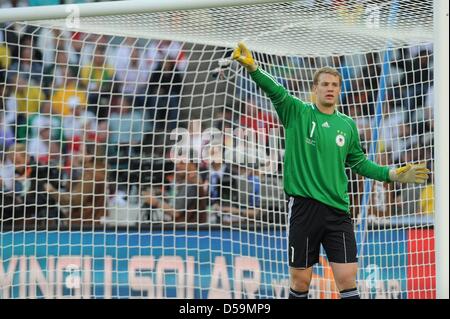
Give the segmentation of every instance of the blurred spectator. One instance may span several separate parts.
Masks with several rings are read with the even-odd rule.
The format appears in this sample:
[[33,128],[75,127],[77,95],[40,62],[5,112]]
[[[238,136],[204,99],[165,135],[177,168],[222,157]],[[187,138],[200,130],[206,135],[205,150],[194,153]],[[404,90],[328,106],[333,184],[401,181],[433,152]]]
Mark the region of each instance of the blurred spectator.
[[63,165],[65,157],[62,156],[63,146],[61,132],[61,123],[55,119],[55,121],[48,116],[39,115],[34,118],[33,122],[32,131],[38,133],[33,133],[33,137],[29,137],[27,144],[29,154],[35,158],[38,163],[48,165],[50,162],[57,163],[57,166]]
[[399,164],[401,153],[407,150],[411,143],[410,128],[407,124],[408,120],[408,112],[396,104],[395,101],[388,101],[384,104],[384,108],[383,115],[384,113],[383,125],[381,126],[379,131],[381,143],[381,150],[392,153],[392,164]]
[[159,222],[169,222],[173,220],[173,216],[177,214],[176,213],[172,206],[165,201],[164,198],[166,194],[164,184],[152,184],[141,192],[141,196],[143,199],[142,210],[143,208],[143,214],[142,221]]
[[6,40],[5,36],[7,31],[3,29],[3,27],[0,23],[0,73],[3,74],[9,67],[11,63],[11,51],[6,42]]
[[[92,62],[95,50],[98,45],[106,45],[110,42],[110,37],[106,35],[102,35],[93,33],[81,33],[79,40],[83,41],[81,48],[79,52],[79,63],[80,67],[82,67],[91,64]],[[106,51],[106,55],[108,56],[112,55],[107,52]],[[75,35],[71,36],[76,38],[77,34],[73,34]]]
[[[247,164],[247,167],[241,166],[240,170],[239,185],[238,189],[240,189],[239,199],[240,207],[246,217],[250,218],[254,218],[259,214],[261,190],[259,172],[257,164]],[[246,184],[242,185],[242,177],[245,177]],[[244,185],[244,188],[240,187]],[[241,195],[245,194],[245,196]]]
[[403,91],[403,97],[406,101],[405,105],[410,110],[414,110],[423,106],[425,102],[424,98],[432,84],[433,72],[431,67],[432,63],[432,53],[428,49],[424,49],[419,52],[419,54],[411,59],[407,59],[405,62],[405,77],[402,86],[407,86]]
[[186,163],[181,161],[176,164],[174,183],[167,195],[165,192],[158,196],[154,192],[148,191],[142,194],[146,203],[152,207],[161,209],[167,218],[177,223],[183,222],[186,223],[205,223],[208,219],[206,212],[206,199],[198,169],[198,164],[191,162]]
[[[202,155],[204,150],[204,146],[209,142],[209,136],[202,134],[201,120],[197,119],[193,119],[186,124],[182,123],[175,132],[179,135],[172,135],[171,139],[175,137],[176,139],[182,138],[176,144],[176,145],[172,150],[176,152],[171,152],[170,157],[173,160],[180,160],[187,161],[191,160],[197,162],[197,163],[202,161]],[[187,125],[187,131],[183,130],[185,125]]]
[[101,145],[106,145],[108,142],[108,121],[106,120],[99,120],[97,124],[97,128],[95,134],[95,141]]
[[80,89],[76,76],[73,74],[67,78],[63,85],[55,89],[52,99],[53,109],[54,107],[55,112],[64,115],[64,116],[73,114],[73,109],[75,105],[79,106],[83,109],[86,109],[87,105],[87,96],[85,91]]
[[121,145],[126,146],[138,146],[142,144],[143,134],[147,131],[151,130],[151,125],[148,121],[144,121],[142,111],[133,109],[132,102],[133,96],[125,96],[119,95],[113,97],[113,104],[111,107],[111,112],[109,120],[109,133],[108,144],[113,147],[117,148]]
[[84,41],[88,36],[88,34],[84,32],[72,32],[70,40],[70,46],[73,50],[74,54],[74,61],[76,61],[77,66],[80,66],[81,54],[81,52],[85,43]]
[[[88,98],[89,104],[98,105],[100,97],[107,97],[108,101],[111,93],[112,86],[112,82],[114,75],[114,71],[113,67],[107,64],[105,55],[106,49],[105,45],[100,44],[94,49],[93,58],[91,64],[83,66],[81,70],[81,81],[88,91]],[[98,113],[96,109],[94,113]]]
[[[143,96],[147,87],[150,74],[150,70],[147,62],[143,60],[142,49],[138,47],[134,47],[130,48],[130,55],[127,60],[125,56],[120,56],[116,63],[116,74],[115,81],[121,85],[121,89],[118,93],[129,95]],[[123,52],[120,54],[125,54],[126,52],[124,48],[122,48]],[[143,104],[142,100],[139,104]]]
[[[232,178],[230,166],[225,163],[221,161],[217,161],[210,164],[208,175],[205,179],[205,183],[204,185],[208,192],[209,196],[209,205],[216,214],[216,223],[218,218],[220,218],[221,212],[225,207],[232,207],[232,200],[231,196],[232,190]],[[210,217],[210,222],[212,221]]]
[[367,100],[371,108],[370,110],[370,114],[374,114],[373,103],[377,98],[377,94],[379,86],[381,70],[381,66],[379,54],[375,52],[366,53],[364,66],[362,69],[362,77],[364,80],[363,82],[364,86],[363,90],[367,92]]
[[25,179],[31,172],[27,167],[28,162],[30,160],[26,153],[26,147],[22,144],[14,144],[6,150],[0,171],[0,213],[0,222],[2,222],[2,226],[10,226],[23,224],[23,218],[25,217],[24,206],[24,196],[27,190],[24,186],[26,186]]
[[426,134],[434,131],[434,118],[433,114],[434,110],[434,87],[430,86],[426,94],[424,101],[425,101],[423,105],[418,105],[412,117],[412,121],[415,125],[415,134]]
[[236,112],[231,111],[231,107],[227,106],[227,108],[221,109],[215,112],[212,127],[216,128],[222,132],[225,133],[230,133],[230,132],[233,128],[240,121],[238,121]]
[[70,39],[71,34],[69,32],[54,28],[51,29],[47,28],[41,28],[37,42],[38,47],[42,53],[42,57],[44,68],[51,68],[55,63],[58,59],[56,55],[60,52],[66,53],[67,57],[67,63],[74,67],[78,65],[78,61],[79,59]]
[[48,218],[55,223],[58,216],[58,211],[54,205],[54,202],[47,197],[44,187],[46,183],[56,188],[59,188],[60,173],[57,168],[37,164],[33,157],[29,156],[26,152],[26,146],[23,144],[13,144],[7,151],[5,160],[0,171],[1,192],[0,197],[0,205],[2,221],[11,226],[18,228],[33,226],[45,226],[49,225]]
[[40,123],[45,123],[45,121],[48,121],[51,128],[51,138],[55,140],[60,140],[62,143],[65,139],[63,132],[62,123],[62,118],[60,114],[54,114],[51,102],[49,101],[42,101],[40,108],[40,112],[29,116],[28,121],[29,130],[28,133],[28,138],[32,138],[37,136]]
[[85,143],[83,150],[82,169],[77,171],[72,176],[65,191],[60,191],[49,183],[45,185],[46,189],[50,196],[62,206],[68,207],[69,211],[67,216],[70,226],[93,227],[100,224],[101,220],[107,216],[106,199],[107,194],[106,179],[106,164],[104,151],[102,147],[93,143]]
[[220,208],[224,201],[231,201],[231,173],[229,165],[221,161],[215,161],[210,164],[208,175],[207,183],[206,185],[209,191],[210,205],[219,205]]
[[147,58],[152,61],[152,72],[149,81],[147,93],[149,97],[147,106],[156,109],[156,113],[155,118],[162,119],[156,123],[155,129],[159,131],[163,130],[170,131],[174,129],[177,125],[177,120],[179,120],[179,107],[182,84],[187,65],[187,61],[181,45],[178,41],[153,41],[146,50]]
[[341,101],[344,101],[348,93],[352,91],[352,80],[353,80],[355,76],[355,72],[352,66],[350,66],[347,64],[345,55],[336,55],[332,57],[333,66],[338,70],[342,77],[341,96]]
[[15,96],[17,105],[17,112],[26,116],[39,112],[40,103],[45,100],[45,96],[39,86],[34,85],[28,81],[19,73],[12,72],[9,73],[10,77],[10,82],[14,86],[13,91],[15,92]]
[[244,111],[240,119],[240,123],[241,127],[250,128],[257,131],[262,129],[265,134],[269,134],[269,129],[278,126],[277,122],[272,114],[258,106],[251,100],[247,100],[244,105]]
[[12,99],[8,102],[12,104],[8,107],[10,112],[16,113],[15,126],[17,142],[20,143],[24,142],[27,137],[28,125],[28,118],[39,111],[41,101],[45,100],[45,96],[40,87],[32,85],[18,73],[13,72],[10,74],[12,86],[11,90],[13,93]]
[[0,73],[0,108],[4,111],[3,115],[5,124],[10,126],[13,131],[15,131],[15,126],[17,115],[17,103],[14,90],[15,90],[16,86],[11,83],[7,82],[7,79],[5,78],[5,74]]
[[136,179],[139,172],[139,158],[141,157],[143,140],[144,136],[147,131],[151,131],[151,124],[144,119],[142,110],[138,109],[133,109],[131,96],[116,95],[112,98],[111,113],[108,122],[108,151],[109,161],[112,171],[113,179],[126,184],[131,183]]
[[241,225],[242,222],[249,222],[261,217],[261,183],[258,169],[256,164],[238,165],[238,173],[233,175],[233,189],[232,194],[233,206],[225,206],[219,207],[222,213],[221,218],[221,223],[225,225]]
[[51,119],[44,117],[39,117],[34,123],[38,132],[36,136],[30,139],[27,144],[28,149],[28,153],[32,156],[39,162],[40,158],[44,157],[46,159],[49,155],[50,150],[51,134]]
[[[143,170],[151,171],[151,174],[145,174],[146,177],[141,180],[143,184],[141,190],[141,202],[143,211],[142,220],[147,221],[171,221],[174,214],[165,214],[161,206],[165,205],[164,197],[168,202],[168,195],[174,182],[175,175],[174,173],[175,163],[171,160],[160,160],[156,159],[154,160],[150,160],[148,166],[143,166]],[[159,202],[152,202],[155,198],[159,200]]]
[[20,38],[19,49],[19,58],[12,63],[10,67],[10,71],[14,71],[19,73],[31,86],[40,86],[43,74],[42,53],[35,47],[34,43],[36,38],[29,34],[25,34]]
[[364,105],[358,104],[351,104],[346,107],[347,111],[348,112],[344,112],[353,119],[358,127],[359,137],[363,150],[367,153],[369,152],[369,148],[372,137],[372,132],[371,127],[373,119],[371,116],[365,115],[363,111]]
[[159,65],[165,62],[169,62],[174,64],[174,68],[179,71],[184,72],[187,68],[188,62],[184,51],[180,42],[167,40],[155,40],[150,42],[150,44],[146,50],[146,59],[152,62],[152,70],[160,69]]
[[[134,48],[139,46],[138,42],[139,42],[137,38],[129,37],[125,37],[124,39],[117,48],[114,54],[110,57],[113,61],[114,68],[116,69],[125,70],[129,66],[131,57],[133,52]],[[149,66],[151,65],[150,60],[146,60],[150,63]]]
[[243,113],[240,118],[240,127],[245,129],[246,128],[251,129],[250,133],[254,134],[254,136],[247,136],[249,142],[253,144],[252,147],[256,147],[256,145],[265,146],[267,147],[269,143],[270,130],[279,127],[277,120],[272,114],[272,113],[258,106],[250,99],[245,102],[244,107]]
[[15,140],[14,135],[14,131],[13,131],[11,126],[8,125],[5,120],[5,110],[4,110],[2,105],[0,105],[0,156],[2,156],[3,152],[7,149],[12,145],[13,145]]
[[52,95],[54,90],[63,87],[69,77],[74,77],[78,72],[76,67],[69,64],[69,58],[67,52],[63,51],[57,51],[56,54],[55,61],[47,66],[44,70],[43,85],[44,89],[48,96]]
[[97,120],[95,114],[85,109],[77,97],[73,97],[68,101],[68,105],[71,109],[70,113],[62,117],[63,129],[65,139],[69,142],[68,151],[71,154],[79,153],[82,149],[81,145],[88,141],[94,141],[95,139],[97,127]]

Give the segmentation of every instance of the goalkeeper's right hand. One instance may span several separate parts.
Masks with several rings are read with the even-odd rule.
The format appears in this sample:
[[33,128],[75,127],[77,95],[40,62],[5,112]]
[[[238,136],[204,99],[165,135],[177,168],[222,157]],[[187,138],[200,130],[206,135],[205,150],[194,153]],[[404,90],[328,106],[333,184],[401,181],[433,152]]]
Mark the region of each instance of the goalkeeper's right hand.
[[257,70],[258,66],[252,56],[251,52],[246,46],[243,42],[239,42],[238,47],[234,50],[232,55],[232,59],[237,61],[243,66],[247,69],[248,72],[253,72]]
[[396,181],[402,183],[414,183],[421,184],[425,183],[428,178],[428,174],[431,172],[426,168],[425,164],[408,164],[402,167],[390,170],[389,175],[391,181]]

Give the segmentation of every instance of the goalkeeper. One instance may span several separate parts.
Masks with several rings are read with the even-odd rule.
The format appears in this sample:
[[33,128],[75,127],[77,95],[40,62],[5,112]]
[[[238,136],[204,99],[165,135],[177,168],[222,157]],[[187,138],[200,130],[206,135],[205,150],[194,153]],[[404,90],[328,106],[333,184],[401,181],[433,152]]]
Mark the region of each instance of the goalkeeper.
[[289,299],[307,299],[312,275],[312,266],[319,261],[320,245],[323,245],[332,269],[337,287],[342,299],[360,299],[356,286],[357,264],[357,249],[353,227],[349,212],[349,197],[347,193],[347,179],[345,167],[349,167],[355,172],[366,177],[384,182],[423,183],[427,180],[429,171],[424,165],[409,164],[403,167],[392,169],[386,166],[380,166],[368,160],[362,150],[356,125],[352,119],[336,110],[336,104],[340,95],[342,78],[336,70],[328,67],[317,70],[313,80],[313,92],[317,98],[315,103],[306,103],[291,95],[267,73],[259,68],[253,58],[251,53],[242,42],[233,52],[232,58],[246,68],[252,78],[271,100],[282,124],[285,128],[286,135],[284,167],[284,189],[288,196],[289,244],[290,290]]

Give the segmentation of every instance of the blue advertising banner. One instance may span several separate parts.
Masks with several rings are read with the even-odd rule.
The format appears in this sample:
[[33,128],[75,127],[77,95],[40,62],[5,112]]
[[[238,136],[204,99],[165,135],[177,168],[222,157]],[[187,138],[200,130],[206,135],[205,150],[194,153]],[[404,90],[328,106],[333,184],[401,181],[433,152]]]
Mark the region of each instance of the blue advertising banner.
[[260,232],[219,230],[195,231],[181,231],[128,232],[17,232],[0,234],[1,251],[0,276],[1,288],[0,297],[5,298],[64,298],[68,297],[85,298],[131,298],[135,297],[162,298],[171,297],[184,298],[278,298],[282,297],[287,271],[285,239],[283,232]]
[[[288,286],[287,244],[285,231],[252,231],[223,229],[219,230],[194,230],[105,232],[55,231],[32,232],[28,231],[0,233],[0,298],[217,298],[286,298]],[[369,232],[365,256],[362,261],[359,284],[360,291],[366,298],[406,298],[406,271],[407,263],[404,231],[385,230]],[[331,273],[331,269],[324,256],[319,267],[315,267],[311,291],[312,297],[337,298],[338,294]]]

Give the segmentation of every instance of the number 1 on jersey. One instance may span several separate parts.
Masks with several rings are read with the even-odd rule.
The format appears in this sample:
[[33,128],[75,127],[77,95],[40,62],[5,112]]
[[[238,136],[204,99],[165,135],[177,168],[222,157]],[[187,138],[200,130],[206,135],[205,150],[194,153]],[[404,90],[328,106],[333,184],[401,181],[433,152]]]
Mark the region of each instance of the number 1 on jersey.
[[316,125],[316,124],[313,120],[312,122],[312,126],[310,134],[310,138],[312,138]]

